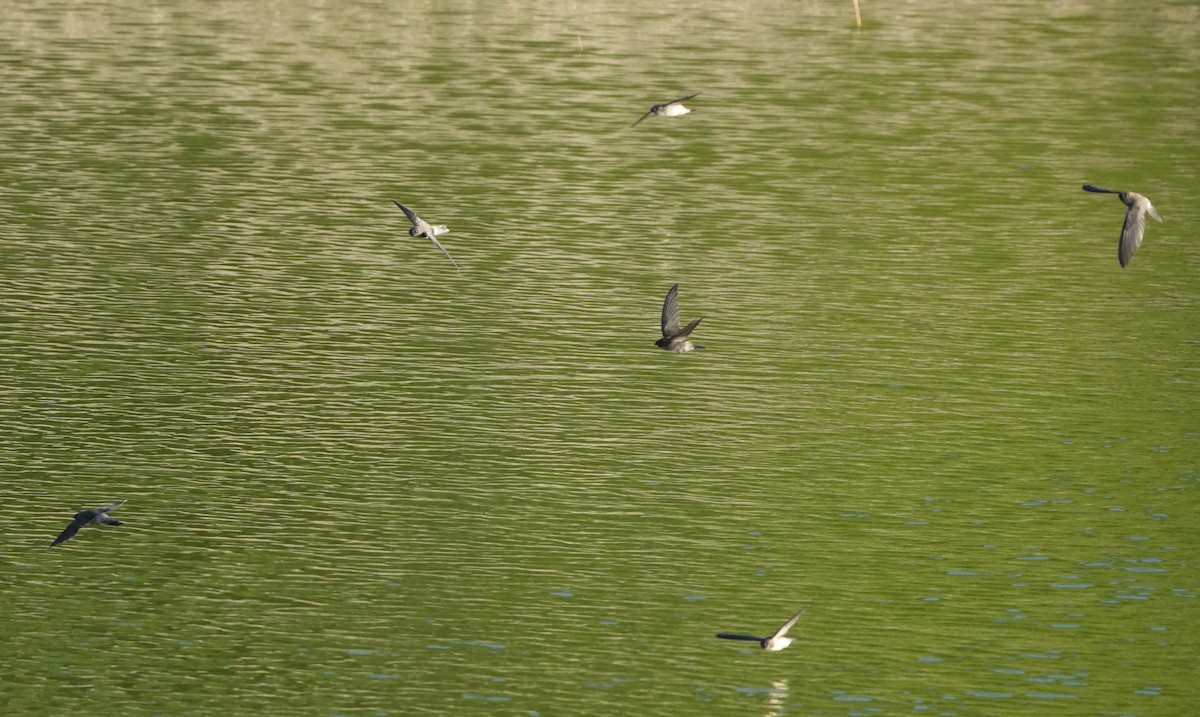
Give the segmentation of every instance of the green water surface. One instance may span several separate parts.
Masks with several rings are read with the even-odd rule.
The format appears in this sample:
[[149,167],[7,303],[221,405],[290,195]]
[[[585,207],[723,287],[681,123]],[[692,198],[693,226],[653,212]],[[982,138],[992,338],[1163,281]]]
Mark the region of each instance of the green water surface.
[[[71,715],[99,709],[130,715],[1192,715],[1200,698],[1200,242],[1200,9],[1190,0],[1131,6],[1117,2],[865,4],[859,32],[849,2],[142,2],[0,3],[0,490],[8,518],[0,562],[0,715]],[[1080,192],[1082,182],[1144,193],[1162,213],[1128,269],[1115,256],[1124,208],[1115,197]],[[706,351],[676,356],[655,349],[662,298],[673,283]],[[712,638],[717,631],[767,634],[803,604],[809,607],[785,653]],[[121,499],[120,527],[86,528],[68,544],[46,548],[75,512]],[[452,229],[443,241],[463,270],[415,237],[393,199]],[[653,104],[697,92],[690,115],[628,126]]]

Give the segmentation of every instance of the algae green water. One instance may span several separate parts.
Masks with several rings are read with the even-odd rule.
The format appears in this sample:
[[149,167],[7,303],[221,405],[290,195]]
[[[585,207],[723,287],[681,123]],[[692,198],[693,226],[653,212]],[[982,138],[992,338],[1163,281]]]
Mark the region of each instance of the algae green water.
[[[863,4],[864,28],[855,32],[851,2],[460,2],[104,2],[0,4],[0,298],[0,494],[7,510],[0,590],[0,714],[67,715],[100,708],[130,715],[1190,715],[1200,698],[1200,533],[1200,7],[1183,0],[1130,9],[1117,2]],[[1123,207],[1115,197],[1081,192],[1083,182],[1145,193],[1163,214],[1126,270],[1116,260]],[[706,351],[678,356],[655,349],[662,298],[673,283]],[[714,632],[766,633],[807,603],[793,646],[779,654],[713,638]],[[121,499],[121,527],[89,527],[53,551],[47,547],[75,512]],[[461,272],[409,228],[394,199],[452,230],[443,240]],[[697,92],[690,115],[629,126],[653,104]]]

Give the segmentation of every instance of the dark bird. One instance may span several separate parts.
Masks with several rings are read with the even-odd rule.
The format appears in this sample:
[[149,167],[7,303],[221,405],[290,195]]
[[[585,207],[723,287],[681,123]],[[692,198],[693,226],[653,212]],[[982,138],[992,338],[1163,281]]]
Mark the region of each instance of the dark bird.
[[653,105],[649,111],[631,125],[633,128],[649,117],[673,117],[685,115],[692,111],[681,104],[683,102],[689,100],[702,93],[698,93],[665,103]]
[[1087,192],[1117,194],[1120,200],[1128,207],[1120,238],[1118,257],[1122,267],[1127,266],[1135,252],[1141,244],[1145,229],[1147,213],[1159,222],[1163,221],[1147,197],[1133,192],[1118,191],[1101,188],[1090,184],[1084,184],[1082,188]]
[[786,622],[770,637],[758,637],[743,635],[723,633],[719,633],[715,636],[721,639],[755,641],[766,651],[771,652],[783,650],[793,643],[794,639],[785,637],[786,633],[793,627],[807,608],[805,605]]
[[436,237],[450,232],[446,225],[431,225],[418,217],[416,213],[397,201],[392,201],[402,210],[413,225],[409,230],[409,235],[415,238],[426,237],[450,260],[455,267],[461,269]]
[[75,515],[71,524],[66,527],[49,547],[54,547],[70,539],[84,526],[90,524],[121,526],[121,522],[109,517],[107,513],[119,507],[126,501],[122,500],[112,504],[99,508],[79,512]]
[[661,320],[662,338],[656,341],[656,345],[664,350],[680,353],[706,348],[705,346],[694,344],[689,340],[689,334],[701,323],[702,318],[698,318],[681,329],[679,318],[678,295],[678,283],[669,290],[663,304]]

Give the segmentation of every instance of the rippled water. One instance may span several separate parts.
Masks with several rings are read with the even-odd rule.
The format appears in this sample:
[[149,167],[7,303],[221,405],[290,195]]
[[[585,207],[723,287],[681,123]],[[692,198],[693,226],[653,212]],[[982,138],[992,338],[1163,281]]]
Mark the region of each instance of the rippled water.
[[[1196,703],[1200,410],[1199,214],[1200,8],[1182,0],[1145,9],[1136,24],[1118,2],[866,5],[861,33],[842,3],[208,3],[201,2],[0,5],[4,28],[0,180],[2,489],[8,507],[0,709],[6,715],[68,714],[104,699],[128,715],[701,714],[1185,715]],[[1163,214],[1127,270],[1115,258],[1123,208],[1116,198],[1080,192],[1083,181],[1147,194]],[[684,318],[705,317],[695,337],[710,350],[677,357],[654,349],[663,294],[678,281]],[[768,633],[801,604],[810,604],[789,651],[770,655],[711,638],[716,631]],[[121,499],[121,528],[89,528],[51,552],[46,547],[75,511]],[[453,230],[444,240],[462,272],[408,229],[394,198]],[[700,91],[689,116],[628,126],[652,104]]]

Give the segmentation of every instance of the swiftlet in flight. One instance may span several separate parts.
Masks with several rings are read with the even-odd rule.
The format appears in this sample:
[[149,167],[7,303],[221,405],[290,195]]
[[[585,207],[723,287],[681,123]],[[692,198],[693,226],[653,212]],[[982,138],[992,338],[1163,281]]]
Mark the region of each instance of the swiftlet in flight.
[[394,200],[392,201],[402,210],[413,225],[409,230],[409,235],[415,238],[426,237],[450,260],[455,267],[460,269],[457,263],[439,241],[435,238],[439,235],[450,233],[447,225],[430,225],[419,217],[411,210],[399,202]]
[[703,349],[707,347],[691,343],[689,338],[690,334],[698,325],[703,318],[699,318],[681,328],[679,319],[678,292],[679,285],[675,284],[669,291],[663,303],[661,322],[662,338],[656,341],[656,345],[664,350],[680,353],[689,352],[695,349]]
[[84,526],[90,524],[119,526],[123,523],[108,516],[107,513],[120,507],[125,501],[121,500],[112,504],[99,508],[81,511],[75,515],[71,524],[66,527],[49,547],[54,547],[70,539]]
[[689,100],[702,93],[698,93],[665,103],[653,105],[649,111],[631,125],[631,127],[635,127],[644,120],[652,116],[657,117],[673,117],[685,115],[691,112],[690,109],[682,105],[682,102]]
[[805,605],[786,622],[770,637],[757,637],[745,635],[719,633],[715,636],[723,639],[753,641],[758,642],[763,649],[769,652],[782,651],[795,641],[791,638],[784,637],[786,633],[793,627],[807,608]]
[[1133,192],[1129,192],[1105,189],[1089,184],[1084,184],[1082,188],[1087,192],[1117,194],[1120,200],[1128,207],[1120,238],[1118,257],[1122,267],[1126,267],[1142,241],[1145,229],[1147,212],[1158,222],[1163,221],[1147,197]]

